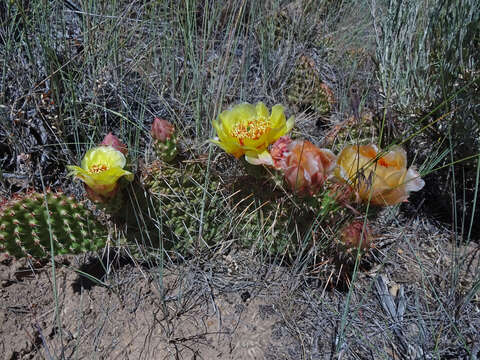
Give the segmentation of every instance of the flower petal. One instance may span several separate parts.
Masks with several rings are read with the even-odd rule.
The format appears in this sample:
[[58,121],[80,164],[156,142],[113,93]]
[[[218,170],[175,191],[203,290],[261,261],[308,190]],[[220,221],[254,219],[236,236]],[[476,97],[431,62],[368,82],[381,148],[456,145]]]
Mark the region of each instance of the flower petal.
[[284,113],[284,109],[282,105],[277,104],[272,107],[272,110],[270,118],[271,127],[274,128],[280,128],[284,127],[286,122],[286,118]]
[[258,154],[254,152],[247,152],[245,155],[245,160],[249,163],[253,165],[261,165],[274,166],[274,162],[272,157],[270,153],[267,151],[263,151],[262,153]]
[[110,196],[115,188],[120,177],[124,177],[129,181],[133,180],[134,174],[122,168],[126,162],[125,156],[122,153],[111,146],[101,146],[91,149],[87,152],[82,160],[82,167],[74,166],[66,166],[70,172],[69,175],[73,175],[82,181],[92,190],[101,195]]
[[421,179],[420,175],[414,168],[410,167],[407,172],[405,179],[405,188],[406,192],[417,191],[421,190],[425,185],[425,180]]
[[93,148],[88,151],[87,152],[82,160],[82,168],[88,171],[93,165],[98,165],[103,164],[110,168],[111,167],[119,167],[123,168],[126,163],[126,158],[122,153],[111,146],[102,146]]

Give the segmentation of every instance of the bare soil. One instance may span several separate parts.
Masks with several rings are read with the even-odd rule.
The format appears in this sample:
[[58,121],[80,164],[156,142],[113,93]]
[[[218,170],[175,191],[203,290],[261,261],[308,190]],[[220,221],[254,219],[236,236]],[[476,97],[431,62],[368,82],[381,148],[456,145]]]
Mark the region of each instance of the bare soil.
[[[478,244],[456,248],[457,260],[453,257],[451,233],[422,220],[412,220],[401,223],[384,223],[377,240],[378,247],[369,260],[370,268],[359,272],[351,295],[349,312],[344,313],[349,284],[338,284],[338,270],[327,265],[311,274],[296,274],[294,266],[285,267],[258,261],[249,252],[241,251],[218,257],[205,264],[192,263],[168,264],[164,268],[143,266],[114,254],[100,261],[98,256],[82,257],[65,256],[56,258],[55,283],[57,290],[57,305],[54,297],[51,262],[33,265],[23,260],[3,259],[1,265],[0,352],[5,360],[26,359],[328,359],[336,358],[359,359],[474,358],[471,351],[479,351],[480,298],[477,292],[471,292],[480,257]],[[79,269],[104,282],[99,285],[74,270]],[[342,331],[342,316],[346,324]],[[460,271],[455,272],[454,261]]]

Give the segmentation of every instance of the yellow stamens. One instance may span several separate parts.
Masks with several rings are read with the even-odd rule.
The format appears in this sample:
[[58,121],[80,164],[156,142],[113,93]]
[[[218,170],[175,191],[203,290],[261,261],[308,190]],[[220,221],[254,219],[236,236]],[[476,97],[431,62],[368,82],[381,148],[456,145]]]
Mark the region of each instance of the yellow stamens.
[[249,121],[246,123],[240,123],[236,124],[232,130],[232,136],[236,137],[237,139],[242,140],[246,138],[250,139],[255,140],[259,139],[269,128],[269,121],[261,118],[254,121]]
[[100,173],[105,171],[109,168],[104,164],[97,164],[99,165],[94,165],[89,168],[90,172],[95,173]]

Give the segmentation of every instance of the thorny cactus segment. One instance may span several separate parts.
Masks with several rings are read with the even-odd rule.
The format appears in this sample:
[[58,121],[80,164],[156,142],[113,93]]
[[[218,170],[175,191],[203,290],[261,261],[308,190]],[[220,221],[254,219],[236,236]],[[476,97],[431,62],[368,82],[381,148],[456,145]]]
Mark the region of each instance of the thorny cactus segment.
[[11,256],[40,258],[49,255],[52,241],[55,254],[77,254],[89,251],[95,251],[103,247],[106,241],[106,229],[95,219],[90,211],[85,206],[74,199],[63,194],[47,191],[46,194],[34,192],[2,202],[0,206],[0,252],[4,252]]
[[211,245],[217,240],[223,239],[227,235],[229,223],[224,220],[229,219],[225,213],[225,203],[220,188],[220,181],[211,175],[207,180],[205,169],[199,164],[179,164],[181,168],[168,166],[159,162],[154,162],[144,172],[142,178],[145,185],[153,196],[158,210],[158,217],[164,232],[172,238],[173,248],[182,253],[191,253],[199,245]]
[[373,245],[373,239],[372,232],[369,225],[362,220],[355,220],[345,225],[342,229],[340,233],[340,242],[348,251],[360,249],[362,251],[366,251],[370,249]]
[[178,153],[177,145],[178,141],[174,126],[166,120],[156,117],[152,125],[151,133],[153,140],[154,151],[157,157],[161,160],[165,162],[172,162],[176,157]]
[[332,109],[335,99],[333,92],[321,79],[318,71],[313,60],[307,56],[303,55],[298,59],[295,69],[289,79],[287,91],[286,95],[288,100],[291,105],[297,107],[297,110],[303,110],[310,109],[323,115],[328,114]]
[[377,142],[378,131],[375,124],[375,120],[373,114],[368,111],[364,111],[358,118],[353,115],[344,121],[333,125],[328,132],[325,139],[325,145],[330,148],[335,152],[340,152],[345,146],[350,144],[361,145],[365,145]]
[[167,166],[157,161],[144,170],[143,180],[157,205],[158,215],[164,234],[172,240],[169,246],[182,254],[190,254],[202,247],[219,245],[227,238],[235,240],[237,245],[248,248],[255,246],[268,253],[275,255],[294,252],[297,247],[293,241],[296,222],[311,217],[295,216],[301,211],[286,198],[264,202],[251,196],[252,187],[256,185],[243,182],[234,183],[231,190],[234,194],[229,197],[225,196],[226,190],[220,180],[211,173],[207,183],[205,169],[199,164],[181,164],[181,168]]

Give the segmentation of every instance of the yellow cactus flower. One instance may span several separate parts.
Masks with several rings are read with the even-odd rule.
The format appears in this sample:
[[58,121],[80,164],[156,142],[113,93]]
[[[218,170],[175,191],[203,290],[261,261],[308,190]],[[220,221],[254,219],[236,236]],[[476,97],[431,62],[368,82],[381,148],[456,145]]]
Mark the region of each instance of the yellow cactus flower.
[[360,199],[366,202],[370,200],[373,205],[393,205],[401,202],[407,200],[410,192],[422,189],[425,184],[418,173],[414,168],[406,168],[407,162],[405,150],[397,146],[393,148],[383,156],[379,156],[380,150],[374,145],[367,145],[361,146],[351,145],[343,149],[337,159],[337,167],[335,170],[335,176],[341,180],[351,185],[357,192]]
[[257,164],[265,162],[259,160],[271,156],[268,152],[268,146],[293,129],[294,121],[293,116],[287,120],[285,115],[283,106],[278,104],[273,106],[270,114],[267,108],[261,101],[255,105],[244,103],[235,106],[230,110],[224,111],[212,122],[218,136],[210,141],[217,145],[227,152],[238,158],[244,155],[246,160],[253,164]]
[[128,181],[132,181],[134,174],[123,169],[126,163],[126,158],[122,153],[111,146],[100,146],[91,149],[86,153],[81,163],[81,167],[75,166],[66,166],[70,171],[69,175],[73,175],[85,183],[87,187],[94,191],[97,194],[105,197],[109,197],[115,194],[117,187],[117,181],[124,176]]

